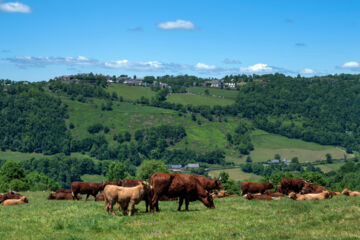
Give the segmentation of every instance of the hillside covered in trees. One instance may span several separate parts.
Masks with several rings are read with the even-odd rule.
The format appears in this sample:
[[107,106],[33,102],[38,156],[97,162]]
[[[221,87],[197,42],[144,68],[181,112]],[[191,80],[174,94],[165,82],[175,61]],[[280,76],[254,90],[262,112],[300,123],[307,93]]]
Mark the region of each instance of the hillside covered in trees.
[[[131,87],[107,82],[101,75],[92,75],[88,77],[76,77],[77,81],[51,80],[47,82],[29,83],[0,80],[0,151],[42,154],[43,158],[27,158],[19,163],[28,175],[33,172],[44,174],[64,186],[68,186],[71,181],[78,180],[85,174],[106,176],[110,163],[115,162],[123,164],[125,171],[131,176],[135,176],[137,167],[147,160],[156,159],[166,165],[177,164],[199,163],[201,168],[197,173],[205,175],[204,168],[241,165],[243,170],[268,178],[279,172],[299,173],[316,172],[325,176],[331,186],[339,186],[344,179],[333,173],[327,176],[312,165],[300,165],[309,160],[303,158],[288,167],[263,168],[264,158],[270,160],[275,153],[259,151],[259,147],[273,135],[258,135],[261,133],[282,135],[291,139],[302,139],[293,143],[306,146],[308,157],[314,151],[321,152],[322,156],[331,151],[335,158],[346,158],[350,156],[337,147],[343,147],[348,154],[359,152],[360,133],[358,104],[360,100],[360,75],[334,75],[322,77],[307,78],[286,76],[281,74],[253,75],[225,76],[223,81],[240,83],[235,90],[209,87],[208,80],[191,76],[182,76],[144,77],[148,85],[160,80],[170,87],[162,88],[157,85],[149,87]],[[259,160],[257,151],[265,156]],[[322,159],[313,156],[312,161]],[[186,98],[191,100],[184,103]]]

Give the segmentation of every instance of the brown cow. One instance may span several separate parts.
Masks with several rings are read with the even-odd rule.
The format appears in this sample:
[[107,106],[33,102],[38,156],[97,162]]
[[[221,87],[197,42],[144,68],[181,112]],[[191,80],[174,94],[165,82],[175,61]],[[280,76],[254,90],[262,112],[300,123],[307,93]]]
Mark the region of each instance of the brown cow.
[[85,201],[88,199],[89,195],[92,195],[94,198],[95,199],[97,194],[104,189],[105,185],[106,185],[105,182],[100,183],[86,182],[81,182],[75,181],[77,182],[72,182],[71,187],[72,195],[74,200],[77,199],[77,194],[87,194]]
[[143,181],[142,183],[134,187],[124,187],[113,185],[107,185],[104,190],[104,195],[106,210],[107,215],[110,209],[115,216],[115,212],[113,210],[113,205],[117,202],[119,211],[121,205],[123,214],[126,215],[127,209],[129,205],[129,216],[133,215],[132,214],[134,205],[137,204],[146,197],[146,193],[151,191],[151,186],[147,182]]
[[101,193],[96,196],[95,201],[104,201],[104,195],[102,191]]
[[244,181],[241,185],[242,195],[244,195],[248,193],[259,193],[263,194],[267,189],[271,189],[274,187],[272,183],[266,182],[251,182]]
[[360,192],[355,191],[351,191],[347,189],[344,189],[342,192],[343,195],[350,196],[360,196]]
[[305,180],[298,178],[291,178],[283,177],[281,181],[281,185],[280,189],[283,194],[288,194],[291,192],[299,193],[303,188],[306,182]]
[[309,182],[306,182],[304,186],[302,190],[301,189],[301,194],[316,193],[320,193],[324,191],[328,191],[326,187],[319,185],[315,185]]
[[260,195],[248,193],[245,198],[249,200],[273,200],[273,197],[272,197],[268,195]]
[[21,196],[20,199],[7,199],[1,203],[1,204],[5,206],[14,205],[28,203],[28,199],[24,196]]
[[[72,200],[73,198],[72,193],[66,192],[55,192],[57,193],[52,193],[46,198],[49,200]],[[80,200],[81,198],[81,196],[76,196],[77,200]]]
[[215,208],[212,198],[202,185],[198,177],[194,175],[189,174],[161,173],[156,173],[150,178],[151,185],[153,188],[153,194],[151,208],[151,212],[154,213],[154,206],[159,212],[158,205],[158,201],[161,196],[165,195],[171,198],[175,197],[179,197],[179,204],[178,211],[180,211],[184,198],[185,200],[185,209],[188,210],[188,206],[190,201],[195,200],[200,200],[203,204],[209,208]]
[[4,201],[8,199],[19,199],[23,196],[22,195],[13,191],[11,191],[2,195],[0,195],[0,203],[2,203]]
[[56,193],[72,193],[71,189],[58,189],[57,188]]
[[265,194],[270,196],[273,197],[283,197],[284,194],[280,192],[270,192],[268,189],[267,191],[266,189]]
[[221,190],[220,192],[216,190],[212,191],[210,194],[213,198],[217,198],[232,197],[236,197],[236,195],[229,195],[226,190]]
[[122,186],[122,181],[120,180],[116,181],[105,181],[105,185],[111,185]]
[[291,192],[288,196],[290,198],[297,201],[304,200],[319,200],[328,199],[332,198],[331,193],[330,195],[329,191],[324,191],[320,193],[302,194],[296,194],[295,192]]

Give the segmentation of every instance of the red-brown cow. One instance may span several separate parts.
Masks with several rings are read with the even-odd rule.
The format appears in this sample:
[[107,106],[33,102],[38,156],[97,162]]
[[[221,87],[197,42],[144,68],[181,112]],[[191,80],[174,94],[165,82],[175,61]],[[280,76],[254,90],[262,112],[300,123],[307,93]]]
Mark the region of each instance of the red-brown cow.
[[283,197],[284,194],[280,192],[270,192],[268,189],[267,191],[266,189],[265,194],[270,196],[273,197]]
[[151,185],[153,188],[153,195],[151,207],[151,212],[154,213],[154,206],[158,212],[158,201],[161,196],[165,195],[171,198],[175,197],[179,197],[179,204],[178,211],[180,211],[184,198],[185,200],[185,209],[188,210],[188,205],[191,200],[200,200],[206,207],[211,208],[215,208],[212,197],[209,194],[201,184],[199,178],[195,176],[190,174],[186,174],[162,173],[155,173],[150,180]]
[[19,199],[23,196],[22,195],[13,191],[11,191],[2,195],[0,195],[0,203],[2,203],[4,201],[8,199]]
[[287,195],[291,192],[299,193],[303,188],[306,182],[305,180],[298,178],[291,178],[283,177],[281,181],[281,186],[280,188],[282,193]]
[[95,199],[95,201],[104,201],[105,200],[103,192],[99,194],[98,194]]
[[249,200],[273,200],[273,198],[271,196],[267,195],[257,195],[249,193],[248,193],[245,198]]
[[271,189],[274,187],[272,183],[266,182],[251,182],[244,181],[241,185],[242,195],[244,195],[248,193],[259,193],[263,194],[267,189]]
[[85,194],[87,195],[85,200],[87,200],[90,195],[92,195],[94,198],[95,199],[97,194],[104,189],[105,185],[106,185],[105,182],[100,183],[86,182],[79,182],[75,181],[77,182],[72,182],[71,187],[72,195],[74,200],[77,199],[77,194]]
[[[56,192],[58,193],[53,193],[48,196],[47,199],[50,200],[72,200],[73,198],[72,193],[66,192]],[[80,200],[81,198],[81,196],[76,196],[77,200]]]
[[105,181],[105,185],[111,185],[122,186],[122,181],[120,180],[116,181]]
[[309,182],[306,182],[304,186],[302,190],[301,189],[301,194],[316,193],[320,193],[324,191],[328,191],[326,187],[319,185],[315,185]]

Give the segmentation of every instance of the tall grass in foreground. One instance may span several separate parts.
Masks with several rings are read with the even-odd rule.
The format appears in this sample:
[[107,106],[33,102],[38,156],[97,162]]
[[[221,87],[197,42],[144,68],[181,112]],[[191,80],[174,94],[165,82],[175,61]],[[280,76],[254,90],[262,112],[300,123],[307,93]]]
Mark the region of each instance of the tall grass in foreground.
[[240,197],[215,200],[216,209],[207,209],[199,202],[191,202],[189,212],[177,212],[177,202],[160,202],[161,212],[153,214],[145,213],[145,207],[143,202],[139,204],[133,217],[115,216],[105,216],[104,202],[84,201],[52,201],[46,200],[48,193],[37,192],[24,194],[29,197],[29,204],[8,207],[0,206],[0,239],[358,239],[360,235],[360,198],[337,196],[330,200],[314,201],[301,201],[297,202],[286,198],[278,201],[249,201]]

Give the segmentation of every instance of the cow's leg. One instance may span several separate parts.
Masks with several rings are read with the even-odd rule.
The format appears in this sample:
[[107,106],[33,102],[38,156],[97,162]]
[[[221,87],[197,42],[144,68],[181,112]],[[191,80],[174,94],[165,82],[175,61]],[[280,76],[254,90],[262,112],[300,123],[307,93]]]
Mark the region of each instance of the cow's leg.
[[186,197],[185,200],[185,210],[188,211],[189,202],[190,202],[188,197]]
[[127,215],[126,214],[128,207],[129,202],[125,201],[126,202],[122,203],[122,211],[123,215]]
[[183,203],[183,197],[181,197],[180,196],[179,201],[178,211],[181,211],[181,207]]
[[132,200],[131,200],[129,204],[129,212],[128,216],[132,216],[132,210],[133,212],[135,202]]
[[159,211],[158,204],[159,195],[156,193],[154,193],[151,203],[151,208],[150,206],[151,213],[154,213],[154,207],[156,206],[157,211]]
[[117,211],[120,211],[120,204],[121,203],[117,202]]
[[145,202],[146,212],[148,212],[149,200],[148,198],[145,198]]
[[113,209],[113,207],[115,203],[114,201],[111,201],[111,209],[112,215],[115,215],[115,213]]
[[108,215],[109,211],[108,202],[106,197],[105,196],[104,200],[106,211],[106,215]]
[[87,194],[85,201],[87,201],[90,194]]

